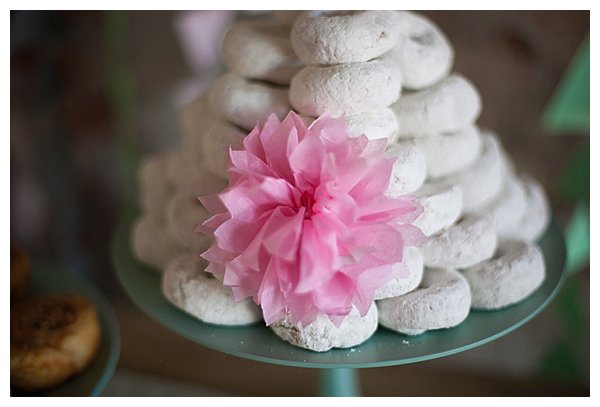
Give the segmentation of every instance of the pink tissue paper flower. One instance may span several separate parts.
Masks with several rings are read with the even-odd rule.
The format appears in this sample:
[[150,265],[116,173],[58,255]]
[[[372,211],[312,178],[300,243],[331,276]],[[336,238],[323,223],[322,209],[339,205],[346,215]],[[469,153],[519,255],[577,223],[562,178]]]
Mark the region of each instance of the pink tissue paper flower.
[[343,120],[322,116],[309,126],[293,111],[282,121],[272,114],[262,128],[257,125],[244,139],[242,150],[230,150],[229,186],[220,193],[198,198],[213,216],[196,229],[214,238],[214,244],[201,256],[210,262],[206,270],[220,278],[225,286],[231,287],[236,301],[250,297],[261,307],[266,324],[270,325],[289,313],[293,321],[308,326],[320,312],[326,314],[337,326],[355,305],[363,317],[372,305],[375,290],[393,279],[407,277],[407,267],[391,267],[397,263],[402,264],[404,247],[421,244],[426,239],[417,227],[411,224],[422,212],[422,207],[410,196],[395,198],[386,196],[394,160],[385,157],[386,139],[369,140],[365,135],[351,138]]

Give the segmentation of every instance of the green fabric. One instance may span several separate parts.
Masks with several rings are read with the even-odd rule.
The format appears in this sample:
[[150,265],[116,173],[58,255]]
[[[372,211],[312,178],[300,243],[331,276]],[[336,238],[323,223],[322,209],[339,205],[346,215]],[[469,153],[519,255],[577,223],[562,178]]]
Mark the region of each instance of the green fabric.
[[589,203],[590,191],[590,143],[586,142],[580,146],[573,154],[569,161],[563,170],[559,179],[558,190],[562,198],[574,202],[584,201]]
[[[552,309],[558,316],[562,325],[561,335],[557,335],[555,343],[540,363],[539,372],[543,375],[571,382],[589,382],[589,369],[584,361],[589,359],[589,348],[586,344],[589,339],[589,317],[586,313],[581,294],[585,287],[579,274],[568,279],[553,305]],[[590,251],[590,215],[589,211],[590,189],[590,145],[588,141],[579,146],[564,169],[559,180],[558,193],[562,199],[575,203],[575,208],[564,233],[567,249],[566,271],[572,274],[583,269],[589,263]],[[581,45],[563,77],[543,115],[543,125],[550,134],[574,134],[589,135],[590,127],[590,53],[588,37]]]
[[585,134],[589,134],[590,108],[590,59],[589,36],[580,47],[575,57],[572,61],[554,94],[543,116],[544,127],[550,132],[554,134],[572,133]]
[[580,279],[576,277],[572,277],[566,282],[552,306],[552,311],[559,315],[563,325],[562,334],[557,336],[554,345],[541,361],[539,368],[539,373],[544,376],[563,380],[571,383],[589,381],[589,369],[584,360],[589,357],[589,348],[585,348],[589,334],[589,316],[584,312],[585,307],[582,300],[581,293],[584,287]]
[[589,263],[590,253],[590,215],[588,205],[584,202],[580,202],[576,207],[565,233],[565,237],[567,248],[567,254],[566,269],[568,273],[572,273],[581,270],[585,265]]

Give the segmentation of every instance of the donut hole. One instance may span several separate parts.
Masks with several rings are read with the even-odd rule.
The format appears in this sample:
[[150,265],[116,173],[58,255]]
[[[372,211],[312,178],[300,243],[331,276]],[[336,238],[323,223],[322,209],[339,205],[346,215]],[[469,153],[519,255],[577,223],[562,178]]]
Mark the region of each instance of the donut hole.
[[361,10],[337,10],[333,11],[321,10],[316,10],[318,11],[313,11],[308,14],[312,17],[340,17],[351,16],[359,14],[365,12]]
[[435,38],[433,34],[434,33],[429,32],[417,35],[412,35],[409,37],[411,41],[421,46],[430,46],[435,43]]
[[463,222],[466,218],[466,216],[465,215],[461,215],[455,222],[454,224],[457,224]]
[[262,21],[261,24],[252,24],[252,28],[257,34],[272,37],[280,37],[286,39],[288,38],[288,31],[282,27],[274,24],[266,24]]
[[524,241],[512,240],[504,240],[499,243],[493,258],[498,258],[503,257],[509,254],[525,250],[527,246]]
[[[283,84],[276,83],[265,79],[245,79],[251,84],[255,84],[267,86],[267,87],[281,90],[290,88],[288,87],[290,86]],[[298,66],[302,66],[299,63]]]
[[400,97],[406,97],[422,92],[422,90],[412,89],[403,87],[402,90],[402,96]]

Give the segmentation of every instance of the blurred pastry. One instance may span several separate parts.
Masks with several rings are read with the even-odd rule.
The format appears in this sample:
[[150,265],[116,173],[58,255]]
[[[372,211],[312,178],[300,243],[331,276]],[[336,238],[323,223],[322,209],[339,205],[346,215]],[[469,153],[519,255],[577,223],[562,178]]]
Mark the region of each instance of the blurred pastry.
[[41,391],[57,386],[89,366],[97,354],[100,342],[100,328],[96,311],[93,305],[83,297],[70,294],[51,294],[29,299],[17,304],[11,308],[10,334],[11,356],[11,386],[22,391]]

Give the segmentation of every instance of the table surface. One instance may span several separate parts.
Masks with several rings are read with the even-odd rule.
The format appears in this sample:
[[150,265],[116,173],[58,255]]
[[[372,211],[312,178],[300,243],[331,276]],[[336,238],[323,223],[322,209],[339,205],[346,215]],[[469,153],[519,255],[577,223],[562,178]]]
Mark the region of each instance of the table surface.
[[446,356],[467,350],[482,345],[505,335],[521,326],[541,311],[557,293],[565,276],[564,269],[566,251],[562,229],[554,219],[539,243],[543,251],[547,267],[545,280],[541,287],[523,302],[498,311],[472,311],[465,321],[458,326],[450,329],[430,331],[418,336],[408,337],[380,327],[372,337],[361,345],[346,349],[335,349],[321,353],[314,352],[293,346],[283,341],[261,323],[240,327],[225,327],[204,323],[171,305],[161,293],[160,273],[136,261],[130,249],[130,229],[132,217],[121,222],[113,241],[112,253],[115,269],[122,285],[138,307],[171,330],[201,345],[232,355],[266,363],[309,368],[361,368],[390,366],[418,362]]

